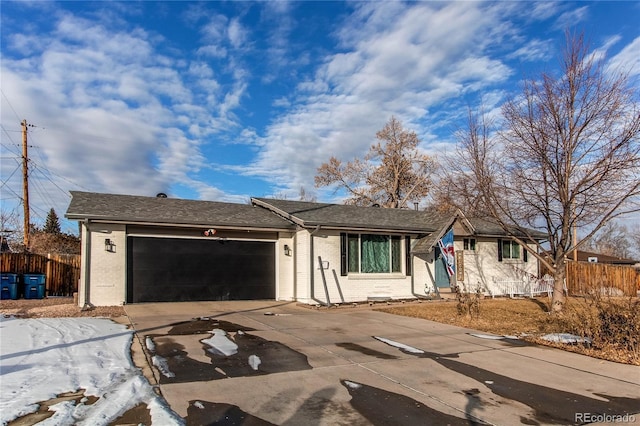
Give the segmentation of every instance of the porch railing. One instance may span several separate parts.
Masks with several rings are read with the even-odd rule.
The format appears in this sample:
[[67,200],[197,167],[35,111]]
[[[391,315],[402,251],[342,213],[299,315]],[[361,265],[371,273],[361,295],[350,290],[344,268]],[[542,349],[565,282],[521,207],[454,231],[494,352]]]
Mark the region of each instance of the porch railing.
[[534,297],[542,294],[546,294],[550,297],[553,293],[554,285],[554,279],[548,276],[541,278],[533,278],[529,277],[519,280],[494,280],[487,285],[487,291],[491,297],[500,296],[510,296],[508,297],[523,296]]

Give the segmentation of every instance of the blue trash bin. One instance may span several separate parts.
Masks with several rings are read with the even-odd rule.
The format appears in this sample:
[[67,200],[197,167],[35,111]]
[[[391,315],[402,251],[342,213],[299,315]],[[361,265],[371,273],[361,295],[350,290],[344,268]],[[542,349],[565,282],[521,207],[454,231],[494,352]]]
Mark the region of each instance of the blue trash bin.
[[2,273],[0,277],[1,286],[0,291],[0,299],[10,299],[14,300],[18,299],[19,295],[18,291],[20,282],[20,275],[11,273]]
[[45,296],[45,292],[46,276],[43,274],[24,274],[23,278],[24,282],[24,299],[43,299]]

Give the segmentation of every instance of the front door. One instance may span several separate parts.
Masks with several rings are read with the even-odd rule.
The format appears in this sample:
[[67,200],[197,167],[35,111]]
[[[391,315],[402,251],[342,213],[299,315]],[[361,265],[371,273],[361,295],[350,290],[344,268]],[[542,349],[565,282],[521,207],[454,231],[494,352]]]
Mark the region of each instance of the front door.
[[442,254],[440,248],[436,246],[434,255],[435,259],[435,283],[438,288],[446,288],[450,287],[450,279],[448,273],[447,274],[446,260]]

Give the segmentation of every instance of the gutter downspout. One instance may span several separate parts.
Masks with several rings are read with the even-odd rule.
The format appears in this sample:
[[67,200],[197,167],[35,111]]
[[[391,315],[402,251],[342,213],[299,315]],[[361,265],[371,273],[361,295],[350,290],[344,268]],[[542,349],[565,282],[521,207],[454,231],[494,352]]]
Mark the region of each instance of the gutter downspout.
[[85,265],[84,288],[84,304],[81,310],[85,311],[93,309],[94,307],[90,302],[90,269],[91,263],[90,259],[91,251],[91,233],[89,228],[90,220],[86,218],[84,222],[86,232],[84,256],[85,256]]
[[317,225],[315,229],[310,232],[310,298],[314,301],[325,306],[329,306],[328,301],[324,302],[320,300],[315,298],[314,283],[315,282],[314,277],[315,273],[314,272],[315,259],[314,252],[314,234],[320,231],[322,225]]

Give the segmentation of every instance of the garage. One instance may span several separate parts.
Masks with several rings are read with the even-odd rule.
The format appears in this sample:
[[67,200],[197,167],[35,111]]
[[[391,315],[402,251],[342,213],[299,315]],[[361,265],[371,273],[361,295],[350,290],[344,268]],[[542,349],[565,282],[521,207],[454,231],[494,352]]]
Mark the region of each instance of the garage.
[[275,244],[273,241],[219,240],[128,236],[127,241],[127,303],[178,301],[262,300],[276,298]]

